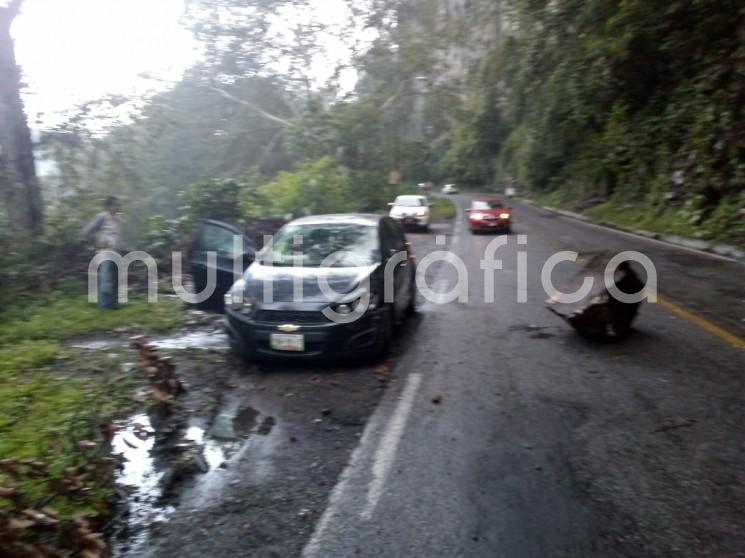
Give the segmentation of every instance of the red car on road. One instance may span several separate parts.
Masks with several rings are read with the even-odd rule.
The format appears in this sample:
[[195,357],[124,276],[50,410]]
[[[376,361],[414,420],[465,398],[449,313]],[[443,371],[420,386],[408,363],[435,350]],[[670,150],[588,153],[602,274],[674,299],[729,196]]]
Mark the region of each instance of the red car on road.
[[511,232],[512,218],[512,210],[508,207],[498,198],[485,198],[472,200],[471,208],[466,210],[468,216],[469,228],[473,234],[484,231],[491,231],[507,233]]

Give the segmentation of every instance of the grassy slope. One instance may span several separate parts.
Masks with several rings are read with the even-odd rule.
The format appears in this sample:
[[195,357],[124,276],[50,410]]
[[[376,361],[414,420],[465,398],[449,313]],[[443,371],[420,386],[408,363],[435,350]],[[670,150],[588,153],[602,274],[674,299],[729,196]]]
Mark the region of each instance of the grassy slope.
[[[99,420],[104,421],[127,405],[133,378],[119,371],[116,358],[87,353],[82,355],[62,346],[61,342],[86,334],[110,331],[118,327],[135,325],[144,333],[164,331],[183,324],[183,313],[180,304],[170,300],[152,306],[141,300],[135,300],[118,311],[105,313],[87,302],[85,296],[63,293],[42,303],[17,305],[7,310],[0,326],[0,459],[31,459],[46,462],[53,473],[61,475],[66,467],[79,464],[81,456],[76,446],[77,441],[94,437],[94,426]],[[102,484],[81,500],[58,498],[51,502],[64,513],[70,514],[83,510],[94,513],[107,495],[108,486]],[[21,486],[24,492],[33,502],[46,498],[44,483],[26,482]],[[0,487],[5,482],[0,472]],[[112,375],[110,367],[117,367]]]
[[[630,229],[640,229],[663,234],[671,234],[714,242],[738,245],[745,248],[745,218],[739,216],[739,207],[723,204],[703,222],[701,213],[683,204],[672,207],[665,211],[656,206],[635,204],[614,200],[609,201],[580,211],[593,219],[621,226]],[[543,205],[577,211],[576,203],[559,193],[534,196],[535,201]]]
[[430,198],[430,202],[432,203],[431,213],[433,221],[438,221],[455,218],[456,208],[452,200],[439,198]]

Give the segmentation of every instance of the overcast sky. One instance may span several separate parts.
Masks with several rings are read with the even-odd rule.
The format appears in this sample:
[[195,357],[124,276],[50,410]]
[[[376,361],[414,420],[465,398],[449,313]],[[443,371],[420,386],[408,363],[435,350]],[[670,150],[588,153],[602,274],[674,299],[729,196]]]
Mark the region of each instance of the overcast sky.
[[167,79],[178,79],[186,68],[198,59],[198,48],[190,32],[180,26],[179,21],[183,8],[183,0],[26,0],[12,30],[16,42],[17,58],[28,86],[24,93],[28,116],[33,124],[38,113],[45,113],[44,121],[56,120],[54,113],[68,109],[83,101],[96,99],[108,94],[141,95],[152,89],[154,83],[138,77],[141,72],[149,72]]
[[[97,99],[108,94],[140,96],[164,84],[137,77],[145,72],[165,80],[178,80],[186,69],[199,59],[199,49],[190,32],[181,26],[179,21],[184,7],[184,0],[25,0],[21,14],[14,24],[12,32],[16,42],[17,56],[27,87],[23,94],[31,126],[44,127],[59,121],[61,113],[85,101]],[[345,7],[344,0],[317,0],[316,4],[322,20],[341,24]],[[344,56],[343,46],[339,41],[328,39],[328,49],[331,57]],[[316,63],[313,70],[323,79],[324,63]],[[347,74],[345,86],[350,87],[356,78]],[[38,115],[43,113],[42,125],[35,125]]]

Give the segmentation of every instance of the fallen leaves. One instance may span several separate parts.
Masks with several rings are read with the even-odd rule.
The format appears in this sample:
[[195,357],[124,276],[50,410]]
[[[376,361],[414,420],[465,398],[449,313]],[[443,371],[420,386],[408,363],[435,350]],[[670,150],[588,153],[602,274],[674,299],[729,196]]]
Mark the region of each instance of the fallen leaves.
[[87,517],[81,513],[71,520],[60,520],[58,511],[48,505],[38,510],[31,507],[23,508],[28,502],[13,489],[4,489],[1,497],[8,499],[10,505],[3,505],[0,515],[0,555],[9,558],[56,558],[68,555],[71,551],[84,558],[107,558],[108,550],[103,534],[94,531]]
[[[112,481],[116,461],[109,457],[107,445],[88,440],[79,440],[73,444],[77,451],[77,464],[68,466],[61,470],[50,464],[36,460],[8,459],[0,460],[0,476],[3,480],[3,485],[0,489],[0,556],[11,558],[56,558],[71,555],[93,558],[107,558],[108,549],[102,534],[97,532],[86,515],[80,514],[71,519],[62,517],[56,508],[48,504],[57,497],[73,498],[92,507],[97,505],[92,488],[100,483],[108,484]],[[40,487],[43,495],[39,503],[21,489],[31,482]]]
[[147,377],[151,384],[150,398],[161,404],[166,405],[172,402],[175,398],[187,389],[176,373],[176,368],[170,358],[159,356],[157,348],[144,337],[136,337],[131,340],[131,347],[139,352],[139,370]]

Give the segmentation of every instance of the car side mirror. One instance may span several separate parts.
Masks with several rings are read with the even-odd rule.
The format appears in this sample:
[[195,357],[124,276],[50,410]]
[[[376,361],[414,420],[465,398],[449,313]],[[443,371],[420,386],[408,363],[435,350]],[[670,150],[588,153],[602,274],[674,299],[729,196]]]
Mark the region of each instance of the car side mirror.
[[391,202],[386,205],[389,207],[393,207],[395,204]]
[[433,205],[432,203],[428,203],[427,205],[430,209]]
[[472,209],[466,209],[464,210],[465,214],[470,214],[472,211]]

